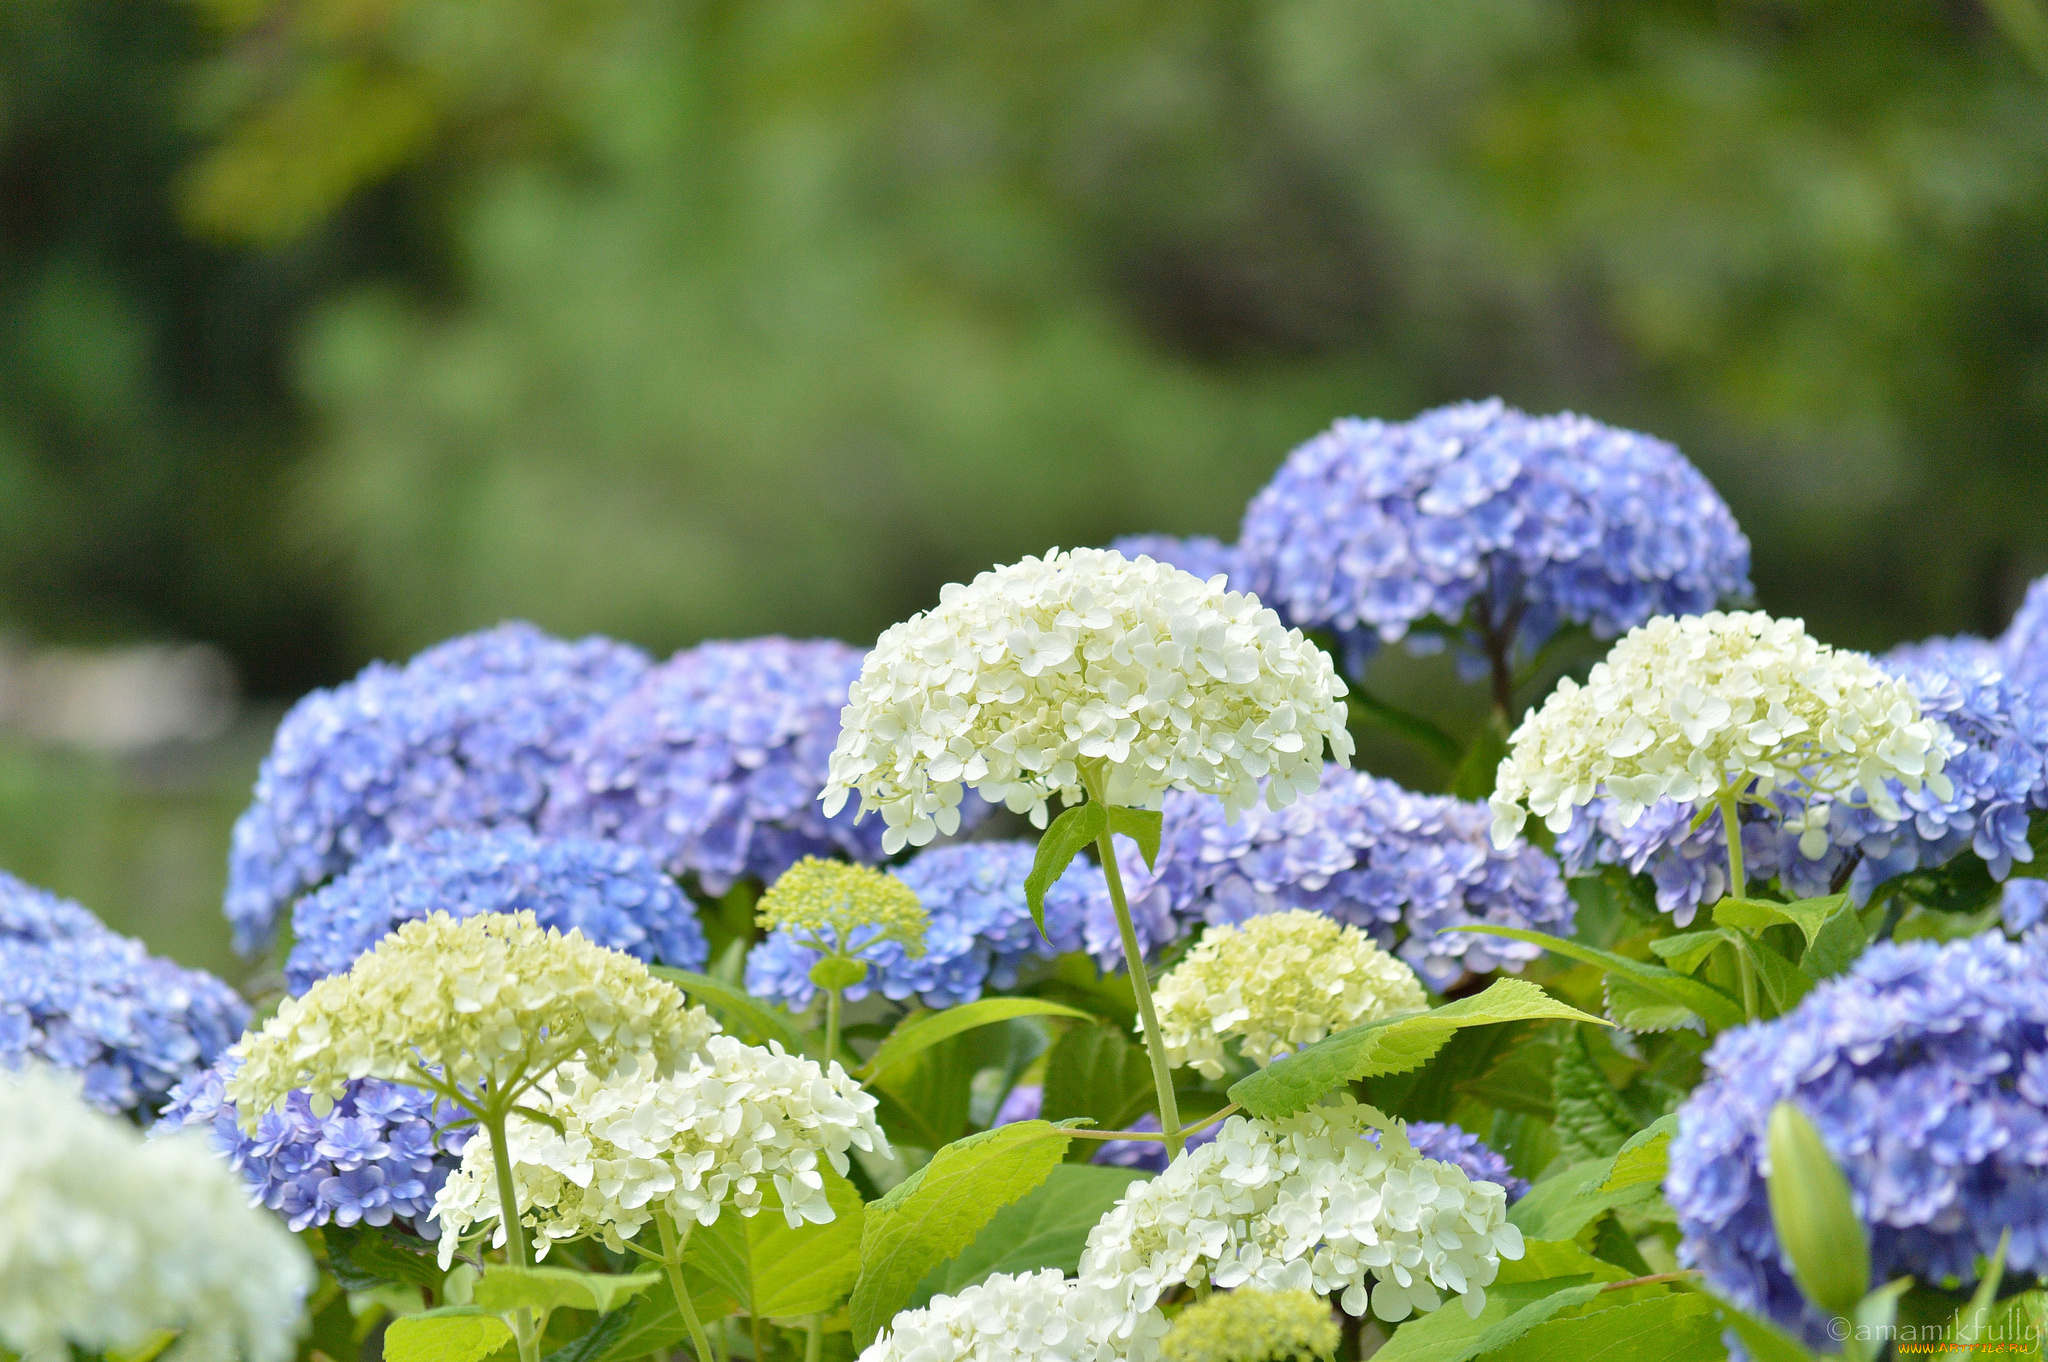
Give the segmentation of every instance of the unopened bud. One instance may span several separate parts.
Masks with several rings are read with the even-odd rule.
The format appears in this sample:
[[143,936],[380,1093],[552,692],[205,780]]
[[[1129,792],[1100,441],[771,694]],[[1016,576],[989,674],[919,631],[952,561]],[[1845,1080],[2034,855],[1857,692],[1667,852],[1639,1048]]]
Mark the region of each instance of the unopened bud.
[[1800,1289],[1815,1306],[1834,1316],[1847,1316],[1870,1289],[1871,1264],[1865,1228],[1855,1212],[1850,1187],[1811,1120],[1791,1103],[1780,1101],[1771,1112],[1766,1136],[1769,1158],[1768,1197],[1775,1229]]
[[840,990],[866,980],[869,970],[867,961],[842,955],[829,955],[817,961],[808,972],[810,981],[821,989]]

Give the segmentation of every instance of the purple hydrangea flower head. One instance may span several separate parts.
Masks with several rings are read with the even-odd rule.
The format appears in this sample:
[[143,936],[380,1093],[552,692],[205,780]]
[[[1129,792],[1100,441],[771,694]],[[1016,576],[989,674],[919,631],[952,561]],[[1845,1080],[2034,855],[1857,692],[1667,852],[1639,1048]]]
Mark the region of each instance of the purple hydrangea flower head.
[[240,949],[252,953],[268,942],[278,913],[297,896],[392,842],[417,840],[432,830],[535,825],[547,793],[549,778],[591,721],[638,680],[649,664],[639,650],[598,637],[565,643],[528,624],[514,623],[450,640],[421,653],[402,667],[373,663],[348,684],[307,695],[285,716],[259,774],[253,802],[234,827],[225,909]]
[[679,653],[653,670],[597,724],[557,779],[545,826],[548,831],[631,842],[648,848],[673,875],[695,874],[707,893],[722,894],[736,881],[751,878],[768,884],[806,854],[872,863],[883,860],[881,819],[856,823],[852,809],[827,819],[818,803],[850,687],[860,670],[863,651],[836,641],[765,637],[735,642],[711,642]]
[[538,838],[518,828],[484,832],[440,830],[415,843],[396,843],[356,863],[346,874],[298,900],[293,911],[294,944],[284,969],[290,992],[300,995],[321,978],[345,972],[355,960],[402,924],[440,911],[458,917],[532,910],[543,927],[580,931],[589,940],[651,962],[699,971],[707,961],[708,947],[692,903],[644,850],[634,846],[569,838]]
[[431,1240],[438,1236],[439,1225],[430,1212],[439,1189],[456,1166],[473,1127],[447,1128],[465,1113],[421,1090],[376,1079],[352,1080],[325,1116],[316,1115],[306,1092],[293,1093],[282,1107],[263,1115],[253,1136],[241,1130],[235,1105],[226,1098],[225,1081],[238,1062],[228,1057],[181,1084],[156,1129],[160,1132],[194,1126],[209,1126],[215,1150],[245,1179],[254,1197],[281,1216],[294,1232],[326,1224],[383,1226],[396,1222]]
[[1132,561],[1143,556],[1187,572],[1206,581],[1218,575],[1226,576],[1230,590],[1247,590],[1242,560],[1237,547],[1208,536],[1178,537],[1154,534],[1122,536],[1108,546]]
[[[898,1002],[915,997],[934,1009],[975,1001],[989,988],[1012,988],[1024,963],[1082,949],[1085,923],[1109,914],[1107,890],[1097,867],[1082,857],[1048,891],[1044,905],[1047,936],[1041,936],[1030,914],[1023,887],[1036,855],[1035,843],[1020,841],[943,843],[924,850],[892,873],[916,893],[929,918],[923,957],[911,958],[899,942],[878,940],[851,953],[869,962],[869,977],[845,990],[845,997],[856,1000],[876,991]],[[746,964],[746,988],[757,996],[779,999],[797,1011],[808,1006],[816,990],[808,975],[819,954],[780,929],[752,948]]]
[[[1093,1164],[1141,1169],[1156,1173],[1164,1171],[1168,1163],[1163,1142],[1121,1139],[1102,1141],[1090,1160]],[[997,1126],[1039,1118],[1043,1104],[1043,1087],[1039,1084],[1017,1084],[999,1108],[993,1124]],[[1222,1122],[1217,1122],[1187,1137],[1185,1144],[1188,1149],[1197,1148],[1214,1140],[1222,1130]],[[1146,1113],[1132,1122],[1128,1130],[1158,1132],[1164,1129],[1156,1114]]]
[[233,989],[211,975],[149,955],[141,943],[111,931],[80,906],[0,875],[0,1069],[38,1060],[80,1074],[84,1098],[106,1112],[151,1117],[179,1081],[213,1061],[241,1035],[250,1011]]
[[1570,414],[1532,417],[1492,400],[1437,408],[1402,423],[1346,419],[1296,449],[1247,509],[1238,546],[1246,586],[1295,625],[1372,632],[1385,641],[1401,640],[1419,621],[1469,622],[1512,646],[1534,647],[1562,624],[1584,624],[1602,639],[1616,636],[1656,615],[1699,613],[1749,589],[1749,545],[1721,498],[1690,463],[1663,441]]
[[[1490,816],[1485,804],[1442,796],[1420,795],[1364,773],[1331,766],[1316,791],[1277,811],[1258,806],[1229,823],[1218,801],[1177,793],[1166,795],[1157,872],[1148,875],[1134,857],[1125,862],[1135,924],[1174,922],[1176,937],[1199,923],[1235,923],[1263,913],[1296,908],[1317,911],[1366,931],[1406,960],[1429,986],[1442,990],[1467,971],[1517,970],[1541,951],[1528,943],[1446,929],[1485,922],[1569,936],[1575,910],[1554,862],[1526,841],[1498,851],[1489,840]],[[1114,950],[1113,926],[1105,942],[1090,931],[1089,950]]]
[[2006,1271],[2015,1285],[2039,1277],[2048,1262],[2048,933],[2034,932],[2016,943],[1995,931],[1941,945],[1925,941],[1874,945],[1843,977],[1821,984],[1785,1017],[1724,1032],[1706,1056],[1706,1079],[1682,1106],[1664,1189],[1684,1235],[1679,1259],[1702,1269],[1714,1291],[1823,1345],[1825,1317],[1803,1300],[1777,1242],[1767,1199],[1766,1127],[1774,1104],[1790,1100],[1812,1119],[1851,1186],[1857,1212],[1869,1229],[1874,1283],[1909,1273],[1922,1281],[1969,1286],[2006,1227],[2013,1231]]

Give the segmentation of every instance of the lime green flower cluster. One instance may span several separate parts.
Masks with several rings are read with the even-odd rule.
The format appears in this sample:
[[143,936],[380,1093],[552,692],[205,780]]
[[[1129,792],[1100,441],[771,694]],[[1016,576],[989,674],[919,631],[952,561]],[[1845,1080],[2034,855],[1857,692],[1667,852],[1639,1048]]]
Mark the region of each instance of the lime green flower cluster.
[[894,876],[869,867],[806,856],[774,882],[758,903],[757,922],[764,930],[786,930],[802,944],[828,955],[850,955],[884,941],[898,942],[912,959],[924,956],[928,917],[915,892]]
[[1340,1329],[1328,1305],[1306,1290],[1265,1291],[1248,1288],[1214,1294],[1181,1312],[1163,1342],[1164,1362],[1330,1362],[1340,1343]]
[[717,1028],[707,1014],[629,955],[538,925],[532,912],[455,919],[441,912],[406,924],[357,961],[346,974],[323,980],[300,998],[288,999],[260,1031],[235,1047],[242,1063],[226,1084],[245,1127],[253,1131],[260,1116],[300,1088],[310,1091],[316,1108],[329,1105],[351,1078],[375,1077],[441,1091],[477,1112],[501,1107],[572,1056],[603,1077],[650,1054],[664,1076],[698,1050]]

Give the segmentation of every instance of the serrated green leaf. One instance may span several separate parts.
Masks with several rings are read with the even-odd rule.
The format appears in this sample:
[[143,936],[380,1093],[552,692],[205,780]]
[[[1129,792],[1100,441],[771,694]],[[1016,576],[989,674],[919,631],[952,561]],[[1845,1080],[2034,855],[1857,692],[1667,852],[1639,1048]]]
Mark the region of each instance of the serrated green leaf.
[[1027,904],[1041,936],[1045,935],[1043,908],[1044,896],[1078,854],[1101,834],[1109,824],[1104,805],[1091,801],[1068,809],[1054,819],[1039,841],[1032,869],[1025,882]]
[[1638,1124],[1592,1057],[1583,1033],[1575,1028],[1559,1047],[1553,1079],[1554,1125],[1564,1156],[1573,1161],[1598,1157],[1611,1158],[1635,1130]]
[[694,1002],[701,1003],[718,1015],[731,1033],[750,1043],[763,1044],[771,1040],[779,1042],[788,1053],[803,1054],[809,1048],[805,1037],[793,1022],[777,1008],[766,1005],[740,988],[712,976],[661,966],[649,966],[649,972],[676,985]]
[[1162,813],[1158,810],[1106,805],[1107,831],[1112,834],[1126,836],[1136,843],[1148,869],[1155,868],[1158,854],[1162,827]]
[[367,1226],[345,1229],[329,1226],[324,1232],[327,1270],[346,1291],[368,1291],[389,1283],[420,1287],[439,1293],[445,1274],[433,1256],[410,1251],[393,1242],[386,1231]]
[[395,1319],[386,1330],[383,1341],[384,1362],[477,1362],[514,1340],[510,1328],[501,1319],[472,1305],[427,1311]]
[[1615,953],[1538,932],[1482,923],[1463,926],[1457,930],[1504,936],[1536,944],[1556,954],[1620,974],[1677,1005],[1688,1008],[1701,1017],[1710,1028],[1718,1030],[1742,1024],[1745,1019],[1740,1002],[1715,987],[1669,969],[1633,960]]
[[728,1212],[710,1225],[692,1229],[684,1260],[732,1295],[740,1310],[764,1317],[783,1317],[827,1311],[837,1306],[849,1291],[858,1272],[865,1208],[852,1184],[826,1166],[821,1168],[826,1198],[836,1214],[833,1221],[790,1228],[772,1187],[765,1192],[760,1211],[751,1217]]
[[932,1269],[966,1249],[997,1212],[1041,1184],[1059,1163],[1070,1138],[1064,1129],[1042,1119],[1009,1124],[959,1140],[937,1151],[930,1162],[869,1207],[860,1247],[860,1269],[850,1307],[856,1348],[865,1348]]
[[632,1330],[635,1315],[644,1305],[645,1297],[635,1297],[616,1310],[601,1315],[589,1329],[562,1346],[546,1354],[543,1362],[597,1362],[608,1355]]
[[1726,898],[1715,905],[1715,920],[1726,925],[1757,930],[1782,923],[1797,926],[1806,940],[1798,967],[1814,980],[1829,977],[1847,968],[1866,949],[1868,938],[1854,905],[1846,893],[1784,903],[1748,898]]
[[559,1308],[592,1310],[601,1313],[616,1309],[620,1302],[653,1286],[662,1277],[659,1271],[649,1270],[627,1275],[600,1274],[577,1269],[547,1266],[521,1267],[511,1264],[491,1264],[475,1285],[474,1304],[494,1314],[505,1314],[524,1307],[543,1314]]
[[1009,1019],[952,1035],[878,1076],[868,1088],[878,1102],[878,1118],[893,1140],[934,1151],[967,1133],[975,1078],[982,1069],[999,1068],[1008,1080],[1045,1049],[1046,1036],[1028,1019]]
[[1819,932],[1809,943],[1800,963],[1801,970],[1815,980],[1824,980],[1846,971],[1868,948],[1869,937],[1861,917],[1844,896],[1843,906],[1824,921]]
[[1373,1022],[1332,1035],[1232,1085],[1228,1095],[1251,1115],[1276,1119],[1300,1112],[1338,1086],[1358,1078],[1403,1072],[1425,1063],[1457,1029],[1467,1026],[1555,1018],[1607,1024],[1555,999],[1531,982],[1503,977],[1481,993],[1428,1011]]
[[[1122,1129],[1156,1106],[1156,1092],[1146,1051],[1120,1027],[1098,1023],[1071,1027],[1055,1042],[1046,1062],[1041,1115],[1051,1121],[1085,1117],[1103,1129]],[[1070,1151],[1071,1157],[1088,1158],[1095,1150],[1087,1146]]]
[[1651,951],[1677,972],[1690,975],[1707,956],[1723,942],[1731,939],[1731,932],[1719,928],[1681,933],[1651,940],[1648,944]]
[[1617,1026],[1637,1033],[1654,1034],[1703,1025],[1697,1013],[1625,976],[1609,974],[1602,979],[1603,997],[1608,1018]]
[[1541,1323],[1493,1355],[1494,1362],[1553,1362],[1564,1357],[1576,1362],[1714,1362],[1725,1357],[1712,1301],[1696,1293],[1674,1293]]
[[1677,1116],[1669,1113],[1629,1138],[1614,1156],[1608,1172],[1598,1190],[1617,1191],[1644,1183],[1661,1184],[1668,1168],[1669,1143],[1677,1131]]
[[1533,1240],[1570,1240],[1598,1217],[1618,1207],[1649,1200],[1655,1189],[1647,1185],[1637,1185],[1615,1191],[1601,1191],[1601,1185],[1610,1170],[1612,1159],[1594,1158],[1572,1164],[1535,1183],[1531,1190],[1509,1209],[1508,1219]]
[[1070,1275],[1076,1270],[1088,1233],[1133,1183],[1148,1180],[1150,1173],[1136,1169],[1064,1162],[1052,1170],[1045,1182],[1017,1201],[1000,1210],[962,1253],[925,1276],[907,1303],[912,1307],[922,1306],[935,1294],[955,1294],[997,1272],[1017,1274],[1055,1266]]
[[1401,1324],[1390,1340],[1373,1354],[1375,1362],[1465,1362],[1507,1345],[1562,1310],[1594,1300],[1603,1290],[1602,1284],[1579,1276],[1494,1286],[1487,1290],[1485,1303],[1477,1317],[1468,1316],[1464,1309],[1447,1306]]
[[1747,952],[1755,968],[1757,978],[1773,1010],[1773,1015],[1782,1015],[1796,1005],[1814,985],[1814,981],[1769,945],[1755,937],[1738,944],[1737,949]]
[[956,1034],[996,1022],[1031,1016],[1057,1016],[1087,1019],[1091,1014],[1060,1003],[1028,997],[995,997],[941,1010],[915,1012],[905,1017],[854,1075],[865,1083]]

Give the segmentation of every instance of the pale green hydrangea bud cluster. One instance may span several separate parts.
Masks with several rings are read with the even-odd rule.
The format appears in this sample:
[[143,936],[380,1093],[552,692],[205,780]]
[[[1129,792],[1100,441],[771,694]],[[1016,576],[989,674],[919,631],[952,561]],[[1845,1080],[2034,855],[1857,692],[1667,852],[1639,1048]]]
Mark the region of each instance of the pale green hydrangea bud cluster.
[[859,1355],[859,1362],[1156,1362],[1168,1324],[1156,1307],[1132,1312],[1127,1291],[1066,1279],[1056,1268],[1021,1274],[996,1273],[955,1295],[937,1295],[925,1307],[900,1311],[882,1334]]
[[512,1091],[572,1056],[601,1076],[650,1056],[658,1072],[668,1072],[696,1051],[715,1028],[703,1009],[688,1006],[682,994],[626,953],[597,946],[578,934],[540,928],[531,911],[455,919],[442,912],[405,924],[360,958],[346,974],[324,979],[299,998],[287,999],[261,1031],[235,1047],[242,1064],[227,1080],[227,1093],[251,1132],[262,1115],[297,1089],[309,1090],[317,1111],[333,1101],[350,1079],[372,1077],[418,1085],[424,1072],[469,1094]]
[[1267,1292],[1249,1288],[1231,1292],[1217,1292],[1185,1309],[1175,1318],[1163,1346],[1164,1362],[1327,1362],[1336,1356],[1342,1334],[1328,1304],[1304,1290]]
[[820,952],[823,957],[810,969],[811,981],[821,988],[845,988],[866,978],[870,961],[857,956],[893,941],[912,960],[925,956],[929,918],[916,893],[898,877],[870,867],[806,856],[771,884],[757,905],[756,925],[772,933],[786,933],[795,943]]
[[1751,612],[1655,618],[1621,638],[1582,686],[1567,678],[1514,732],[1491,798],[1494,843],[1506,847],[1533,812],[1555,833],[1568,829],[1575,809],[1602,795],[1612,798],[1626,826],[1663,798],[1685,803],[1715,798],[1733,782],[1751,783],[1759,798],[1783,786],[1825,800],[1861,795],[1884,819],[1904,819],[1886,782],[1916,791],[1924,782],[1944,801],[1953,793],[1941,770],[1955,744],[1944,725],[1925,717],[1909,685],[1861,655],[1820,645],[1798,621]]
[[1225,1074],[1222,1043],[1236,1036],[1242,1056],[1262,1066],[1339,1030],[1426,1006],[1425,994],[1412,968],[1377,945],[1365,932],[1319,913],[1297,909],[1254,917],[1239,925],[1213,925],[1185,958],[1158,983],[1153,997],[1171,1063],[1190,1065],[1212,1080]]
[[[1522,1256],[1522,1235],[1506,1218],[1506,1191],[1495,1183],[1472,1180],[1461,1168],[1417,1154],[1400,1124],[1348,1098],[1280,1121],[1230,1118],[1213,1142],[1187,1151],[1152,1181],[1136,1185],[1091,1231],[1080,1265],[1081,1282],[1132,1291],[1134,1308],[1148,1308],[1176,1284],[1206,1282],[1226,1289],[1305,1290],[1336,1299],[1354,1317],[1368,1309],[1390,1323],[1439,1306],[1445,1293],[1461,1296],[1467,1313],[1476,1316],[1502,1259]],[[1370,1128],[1381,1132],[1377,1145],[1364,1136]]]
[[74,1081],[34,1068],[0,1078],[0,1283],[0,1347],[29,1357],[69,1356],[71,1345],[88,1353],[144,1349],[160,1330],[181,1331],[165,1362],[281,1362],[294,1356],[302,1307],[315,1275],[306,1253],[277,1219],[250,1204],[246,1188],[197,1131],[147,1141],[133,1126],[86,1107]]
[[1078,549],[1025,560],[943,588],[939,607],[893,626],[880,637],[853,685],[822,797],[829,815],[858,791],[863,813],[880,812],[887,826],[883,847],[890,852],[955,831],[963,788],[970,787],[1045,826],[1048,798],[1079,799],[1086,766],[1104,770],[1111,803],[1151,805],[1170,787],[1219,795],[1234,814],[1265,797],[1275,809],[1318,786],[1325,747],[1340,762],[1351,755],[1344,686],[1328,656],[1252,597],[1141,556],[1133,562],[1110,550]]
[[[664,1207],[676,1223],[712,1224],[728,1204],[745,1217],[758,1213],[771,1189],[790,1227],[833,1220],[821,1166],[846,1174],[851,1147],[889,1156],[888,1141],[873,1117],[877,1103],[835,1062],[827,1068],[775,1046],[756,1047],[719,1033],[682,1067],[664,1078],[651,1058],[602,1080],[578,1064],[566,1065],[531,1094],[532,1105],[561,1121],[561,1131],[515,1114],[507,1131],[517,1199],[541,1255],[554,1243],[594,1236],[619,1251]],[[468,1144],[462,1165],[445,1183],[435,1203],[443,1263],[451,1262],[456,1239],[472,1226],[502,1215],[491,1151],[481,1139]]]

